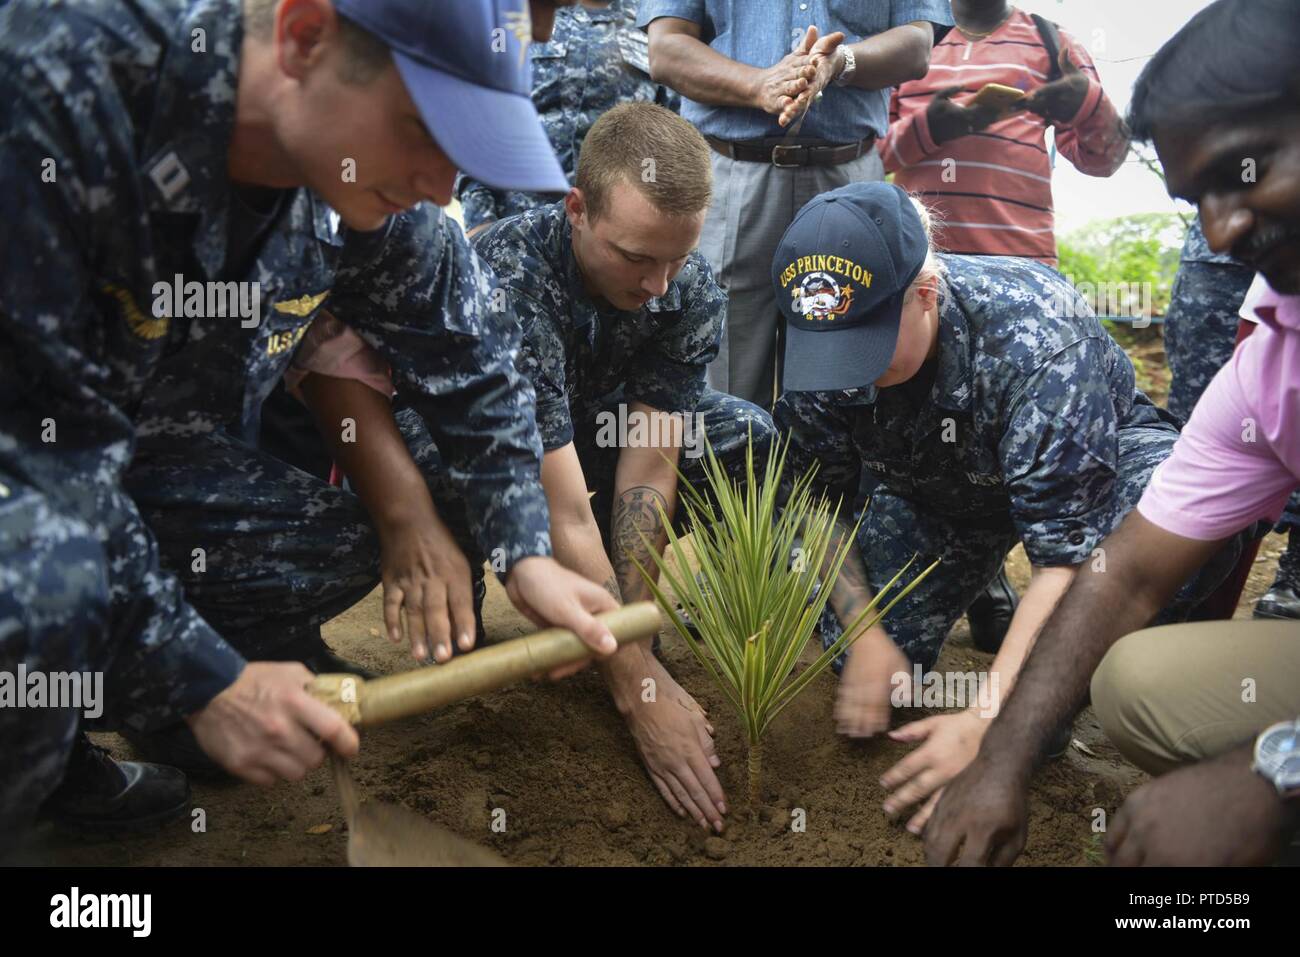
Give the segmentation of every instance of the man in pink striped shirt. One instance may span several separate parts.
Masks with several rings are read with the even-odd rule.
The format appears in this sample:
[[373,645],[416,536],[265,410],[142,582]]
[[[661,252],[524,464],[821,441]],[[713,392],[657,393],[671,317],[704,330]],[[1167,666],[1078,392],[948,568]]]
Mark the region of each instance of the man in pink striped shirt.
[[[1056,150],[1085,174],[1106,178],[1119,168],[1128,150],[1128,133],[1102,88],[1095,67],[1082,45],[1047,21],[1030,15],[1001,0],[952,0],[955,27],[933,48],[928,74],[903,84],[892,95],[890,132],[877,144],[887,172],[895,173],[895,184],[919,195],[937,212],[944,225],[936,237],[937,245],[950,253],[1019,256],[1057,265],[1047,128],[1054,127]],[[1011,87],[1028,94],[1014,113],[1001,112],[954,97],[976,92],[991,82]]]
[[1166,597],[1228,537],[1260,521],[1275,521],[1300,479],[1300,63],[1294,55],[1300,34],[1296,0],[1218,0],[1191,20],[1148,64],[1135,89],[1129,120],[1136,137],[1155,142],[1170,193],[1198,203],[1207,243],[1261,273],[1268,282],[1247,303],[1262,325],[1242,343],[1199,400],[1170,457],[1156,469],[1136,510],[1102,543],[1105,564],[1082,569],[1035,641],[1010,698],[985,735],[977,758],[947,786],[926,831],[926,854],[931,863],[1012,863],[1027,835],[1026,787],[1044,741],[1090,697],[1102,726],[1121,752],[1157,777],[1130,795],[1105,828],[1109,861],[1123,865],[1260,865],[1275,860],[1300,826],[1300,628],[1294,621],[1211,621],[1144,629]]

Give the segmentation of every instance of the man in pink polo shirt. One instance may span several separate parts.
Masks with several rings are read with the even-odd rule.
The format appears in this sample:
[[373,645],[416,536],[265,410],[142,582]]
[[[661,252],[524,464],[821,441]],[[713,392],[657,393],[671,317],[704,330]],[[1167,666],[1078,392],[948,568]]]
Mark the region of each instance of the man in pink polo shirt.
[[1040,634],[1012,694],[985,736],[977,759],[947,786],[925,833],[929,862],[1011,864],[1027,837],[1026,786],[1045,741],[1083,706],[1089,693],[1105,731],[1128,758],[1158,777],[1135,791],[1108,823],[1105,846],[1112,864],[1262,864],[1277,859],[1300,820],[1300,626],[1290,621],[1221,621],[1143,628],[1183,580],[1230,537],[1260,520],[1275,521],[1300,478],[1300,63],[1294,56],[1300,33],[1294,0],[1219,0],[1195,17],[1156,54],[1137,82],[1128,121],[1135,138],[1156,144],[1170,193],[1198,203],[1207,241],[1257,270],[1266,281],[1247,302],[1261,324],[1210,384],[1167,461],[1157,468],[1136,510],[1102,543],[1107,562],[1083,567]]

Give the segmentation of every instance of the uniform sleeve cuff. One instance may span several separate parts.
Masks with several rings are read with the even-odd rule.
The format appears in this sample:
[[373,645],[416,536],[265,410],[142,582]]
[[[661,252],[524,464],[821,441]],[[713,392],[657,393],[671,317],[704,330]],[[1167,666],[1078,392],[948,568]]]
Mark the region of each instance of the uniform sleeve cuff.
[[1037,567],[1078,566],[1093,557],[1098,546],[1110,531],[1109,527],[1102,527],[1104,515],[1094,512],[1082,517],[1044,520],[1022,527],[1020,536],[1030,563]]
[[544,493],[539,480],[526,487],[515,485],[508,488],[503,495],[492,494],[487,502],[470,502],[470,508],[486,516],[478,532],[478,540],[489,566],[503,584],[516,563],[524,558],[552,556],[552,546],[549,530],[549,514]]
[[140,665],[124,675],[116,676],[113,708],[117,720],[133,729],[148,731],[174,724],[203,708],[237,679],[246,665],[246,660],[190,608],[191,619],[171,641],[150,654]]

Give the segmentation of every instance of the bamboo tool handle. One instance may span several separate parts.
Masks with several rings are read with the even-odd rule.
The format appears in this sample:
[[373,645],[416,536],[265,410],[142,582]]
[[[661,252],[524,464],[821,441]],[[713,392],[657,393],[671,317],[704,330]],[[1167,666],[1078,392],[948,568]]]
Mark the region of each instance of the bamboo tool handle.
[[[424,667],[368,681],[349,674],[319,674],[308,690],[316,697],[340,712],[351,724],[367,727],[426,712],[591,657],[591,651],[571,630],[551,627],[524,637],[485,647],[437,666]],[[650,639],[661,629],[662,619],[655,603],[643,600],[597,616],[621,645]]]

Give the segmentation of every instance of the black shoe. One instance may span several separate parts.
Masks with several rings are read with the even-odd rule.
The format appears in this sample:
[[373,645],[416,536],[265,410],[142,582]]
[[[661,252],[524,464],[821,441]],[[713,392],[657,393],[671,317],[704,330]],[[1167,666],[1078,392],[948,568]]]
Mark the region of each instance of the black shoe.
[[[472,651],[486,647],[486,631],[483,620],[483,607],[486,596],[486,579],[479,578],[473,582],[473,597],[475,624],[475,639]],[[456,656],[468,653],[462,650],[457,641],[452,640],[452,655]]]
[[1044,756],[1046,760],[1055,760],[1063,756],[1068,750],[1072,741],[1073,723],[1071,722],[1060,729],[1050,738],[1044,750]]
[[227,776],[227,772],[201,749],[188,725],[182,722],[149,732],[124,729],[119,732],[136,750],[139,754],[148,760],[175,767],[193,777],[213,779]]
[[483,618],[483,608],[485,603],[487,590],[485,577],[479,577],[474,582],[473,600],[476,629],[475,648],[485,647],[486,639],[486,631]]
[[1257,601],[1253,614],[1254,619],[1270,619],[1293,620],[1300,619],[1300,534],[1293,528],[1288,530],[1288,545],[1279,558],[1275,579],[1267,592]]
[[1273,585],[1256,603],[1253,614],[1254,619],[1276,619],[1293,620],[1300,619],[1300,595],[1294,585],[1285,581],[1276,581]]
[[978,650],[995,655],[1000,648],[1018,604],[1019,598],[1008,578],[1004,567],[993,581],[969,607],[966,613],[973,643]]
[[[687,609],[678,601],[675,610],[689,634],[697,641],[702,641],[700,632]],[[707,598],[709,593],[707,583],[702,573],[696,573],[696,581],[702,594]],[[653,648],[657,652],[659,648],[658,634]]]
[[253,660],[284,661],[299,661],[315,674],[327,674],[346,673],[355,675],[365,680],[371,680],[379,676],[362,666],[336,655],[324,641],[318,632],[314,632],[275,648],[265,656],[253,656]]
[[1276,866],[1293,867],[1300,867],[1300,832],[1298,832],[1284,845],[1274,863]]
[[57,828],[79,837],[94,839],[111,837],[119,834],[148,832],[184,815],[189,806],[190,790],[186,777],[179,769],[158,764],[115,761],[105,750],[92,744],[84,734],[78,734],[61,785],[41,806],[41,817],[53,822]]

